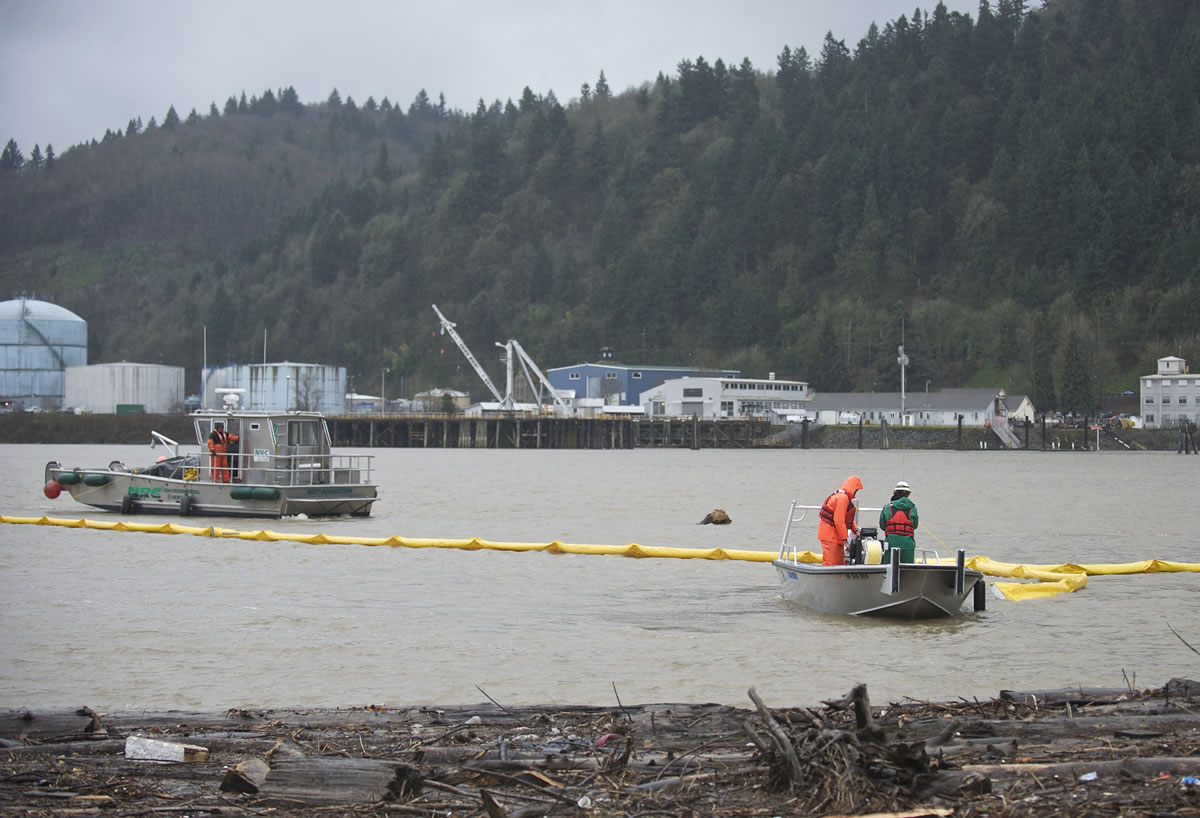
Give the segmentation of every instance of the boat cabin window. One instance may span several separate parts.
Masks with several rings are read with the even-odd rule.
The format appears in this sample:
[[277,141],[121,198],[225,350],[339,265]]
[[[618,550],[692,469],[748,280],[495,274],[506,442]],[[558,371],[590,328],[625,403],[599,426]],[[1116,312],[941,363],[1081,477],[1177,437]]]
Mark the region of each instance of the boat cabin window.
[[286,445],[293,446],[318,446],[318,424],[316,420],[288,420],[287,425],[287,436]]

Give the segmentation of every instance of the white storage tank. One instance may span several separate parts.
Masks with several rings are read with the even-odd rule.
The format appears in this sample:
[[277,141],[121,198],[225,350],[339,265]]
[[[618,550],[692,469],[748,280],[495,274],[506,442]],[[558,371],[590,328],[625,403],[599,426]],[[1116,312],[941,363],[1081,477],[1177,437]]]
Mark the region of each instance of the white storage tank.
[[184,371],[182,367],[124,362],[67,368],[64,406],[99,414],[147,413],[152,414],[181,413],[184,397]]
[[346,368],[325,365],[285,362],[227,366],[211,369],[203,375],[202,398],[204,408],[215,409],[222,407],[223,394],[217,393],[217,389],[240,389],[240,406],[249,409],[271,411],[309,410],[329,415],[344,415],[347,376]]
[[67,367],[87,365],[87,322],[69,310],[54,304],[29,298],[22,297],[0,303],[0,411],[56,409],[62,408],[65,389],[64,374]]

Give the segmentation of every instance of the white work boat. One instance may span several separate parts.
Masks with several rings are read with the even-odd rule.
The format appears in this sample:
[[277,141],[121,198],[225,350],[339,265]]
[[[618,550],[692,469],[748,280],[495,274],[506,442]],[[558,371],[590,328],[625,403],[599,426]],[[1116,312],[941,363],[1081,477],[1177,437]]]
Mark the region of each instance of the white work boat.
[[[129,467],[117,460],[102,468],[65,467],[53,460],[46,465],[44,493],[53,500],[65,489],[78,502],[104,510],[131,513],[271,518],[303,514],[310,516],[369,516],[378,488],[372,481],[372,455],[333,455],[328,427],[321,413],[305,411],[272,412],[239,410],[235,396],[226,396],[226,410],[201,410],[192,414],[198,449],[181,453],[179,443],[153,431],[151,447],[162,443],[172,453],[145,467]],[[236,449],[225,454],[224,469],[206,447],[215,423],[223,423],[226,431],[239,437]]]
[[[800,559],[804,550],[788,543],[796,525],[812,511],[815,519],[821,507],[792,502],[779,553],[773,564],[780,576],[782,597],[787,600],[825,613],[915,619],[943,617],[958,614],[966,597],[973,594],[975,611],[984,610],[986,586],[981,572],[965,568],[965,552],[959,549],[954,559],[942,559],[935,549],[919,549],[917,563],[899,563],[900,550],[890,550],[891,559],[885,564],[880,563],[881,544],[875,537],[876,530],[864,527],[862,540],[856,543],[846,564],[829,566]],[[809,542],[817,542],[814,531]],[[876,512],[880,509],[861,509],[867,512]]]

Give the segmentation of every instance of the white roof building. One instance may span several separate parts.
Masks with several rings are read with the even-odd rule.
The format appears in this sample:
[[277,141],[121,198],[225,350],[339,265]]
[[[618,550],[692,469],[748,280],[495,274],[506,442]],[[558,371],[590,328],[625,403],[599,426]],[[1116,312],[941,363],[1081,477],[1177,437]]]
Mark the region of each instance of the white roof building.
[[1139,402],[1146,428],[1165,428],[1178,426],[1182,419],[1200,423],[1200,375],[1190,373],[1186,360],[1173,355],[1158,359],[1157,374],[1141,376]]
[[809,406],[810,415],[816,422],[824,424],[857,423],[860,416],[865,422],[877,424],[883,421],[893,425],[932,426],[956,426],[960,415],[965,426],[988,426],[998,414],[1008,417],[1033,417],[1034,409],[1027,396],[1008,396],[1003,389],[963,389],[910,393],[904,395],[902,419],[900,394],[892,392],[814,393]]
[[778,414],[802,413],[811,398],[807,382],[775,379],[773,372],[767,379],[733,377],[687,377],[669,380],[640,394],[639,403],[647,417],[683,417],[714,418],[767,417],[774,420]]

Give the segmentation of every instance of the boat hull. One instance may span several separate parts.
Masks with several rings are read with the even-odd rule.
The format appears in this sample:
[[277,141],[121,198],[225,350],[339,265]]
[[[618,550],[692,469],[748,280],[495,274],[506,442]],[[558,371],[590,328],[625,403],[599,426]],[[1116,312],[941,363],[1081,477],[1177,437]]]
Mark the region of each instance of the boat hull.
[[274,518],[303,514],[310,517],[331,516],[369,516],[372,504],[377,500],[376,486],[369,484],[337,484],[282,486],[237,484],[179,480],[116,470],[89,470],[73,484],[63,479],[64,475],[79,475],[78,471],[49,469],[47,477],[58,482],[78,502],[99,509],[127,514],[161,514],[179,516]]
[[984,582],[982,573],[974,570],[963,570],[961,588],[957,587],[957,566],[934,564],[899,564],[898,583],[889,582],[888,565],[851,565],[829,566],[778,559],[772,562],[780,575],[782,596],[787,600],[828,614],[888,617],[907,619],[925,619],[957,615],[965,599],[975,591],[976,584]]

